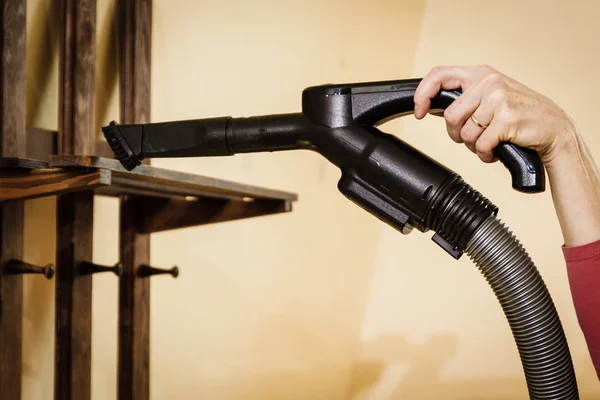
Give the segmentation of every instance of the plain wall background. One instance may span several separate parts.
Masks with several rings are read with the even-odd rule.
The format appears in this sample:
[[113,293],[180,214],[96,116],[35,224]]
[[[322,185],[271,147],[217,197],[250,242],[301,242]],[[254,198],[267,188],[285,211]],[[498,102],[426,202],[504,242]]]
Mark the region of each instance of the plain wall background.
[[[159,160],[154,165],[297,192],[300,198],[293,213],[158,234],[152,238],[152,264],[167,267],[177,263],[182,271],[179,279],[157,278],[152,280],[151,390],[153,399],[519,399],[527,396],[519,360],[507,323],[490,289],[466,257],[457,263],[430,241],[431,233],[403,236],[357,208],[336,191],[340,172],[315,153],[290,152],[211,159]],[[600,155],[592,95],[598,88],[598,56],[592,43],[600,36],[600,4],[594,1],[370,1],[230,1],[211,2],[154,0],[152,75],[152,117],[154,121],[227,115],[256,115],[300,110],[300,91],[307,86],[328,82],[379,80],[421,76],[436,64],[490,64],[552,97],[578,120],[593,155]],[[388,124],[384,129],[399,135],[458,172],[500,207],[500,216],[510,225],[537,262],[559,309],[572,350],[583,399],[597,398],[600,391],[572,306],[560,245],[562,241],[549,194],[527,196],[511,191],[508,173],[501,165],[486,165],[445,135],[443,121],[430,117],[421,123],[408,118]],[[28,125],[57,128],[57,0],[28,1]],[[23,398],[52,399],[54,326],[54,284],[39,277],[25,277]],[[115,399],[116,383],[118,281],[112,275],[94,277],[93,352],[93,399]],[[117,117],[115,0],[99,0],[98,9],[97,127]],[[27,202],[27,260],[46,264],[54,258],[54,199]],[[118,210],[115,199],[96,198],[94,260],[108,265],[117,261]]]

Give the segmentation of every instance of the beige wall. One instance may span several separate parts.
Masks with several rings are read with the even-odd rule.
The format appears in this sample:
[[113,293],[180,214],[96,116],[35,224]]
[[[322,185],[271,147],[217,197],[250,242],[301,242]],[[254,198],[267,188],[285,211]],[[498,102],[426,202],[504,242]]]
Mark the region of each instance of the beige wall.
[[[161,160],[156,165],[298,192],[301,198],[290,214],[158,234],[152,240],[152,261],[158,266],[180,265],[180,279],[158,278],[152,280],[151,390],[153,399],[515,399],[524,397],[525,389],[516,349],[501,310],[484,280],[466,259],[455,262],[418,231],[404,237],[358,209],[336,191],[339,171],[314,153],[293,152],[210,159]],[[226,115],[248,115],[299,110],[301,88],[318,83],[387,79],[423,75],[434,63],[490,63],[552,96],[578,119],[594,154],[600,154],[600,139],[594,137],[593,98],[597,61],[591,43],[600,36],[596,23],[600,8],[597,2],[527,1],[352,1],[228,1],[212,2],[154,0],[152,112],[153,121]],[[430,117],[425,122],[395,122],[386,127],[461,173],[472,184],[500,206],[500,213],[521,239],[539,265],[558,306],[568,334],[584,399],[600,395],[573,311],[559,248],[561,241],[549,195],[526,196],[511,191],[506,171],[500,165],[485,166],[443,134],[443,123]],[[28,124],[56,128],[57,71],[54,0],[30,0],[28,11]],[[24,399],[51,399],[53,374],[53,283],[27,276],[25,287]],[[117,279],[109,275],[94,277],[93,362],[93,399],[99,400],[116,398]],[[98,1],[97,126],[118,118],[116,83],[114,0]],[[53,258],[54,199],[27,202],[28,260],[44,263]],[[96,201],[95,262],[113,264],[117,257],[117,202],[101,197]]]

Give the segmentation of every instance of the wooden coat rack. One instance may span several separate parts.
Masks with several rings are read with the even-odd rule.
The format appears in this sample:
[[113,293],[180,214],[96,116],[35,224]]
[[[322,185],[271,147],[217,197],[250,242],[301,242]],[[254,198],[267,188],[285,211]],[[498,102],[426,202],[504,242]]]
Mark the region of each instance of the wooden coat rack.
[[[43,267],[28,265],[23,250],[24,200],[57,195],[56,303],[55,400],[89,400],[91,396],[91,357],[92,273],[111,271],[120,279],[119,300],[118,390],[116,397],[121,400],[149,400],[150,330],[150,275],[161,272],[150,267],[150,235],[154,232],[292,211],[295,194],[272,190],[143,165],[132,172],[124,170],[106,149],[104,143],[94,141],[100,128],[94,123],[96,11],[96,0],[63,0],[61,4],[59,131],[26,127],[25,71],[26,15],[26,0],[2,0],[0,11],[0,51],[2,58],[0,69],[0,374],[0,400],[17,400],[21,399],[22,297],[22,273],[43,273],[50,277],[50,266]],[[152,0],[118,0],[120,123],[141,123],[150,121],[150,91]],[[120,198],[120,261],[113,267],[94,265],[92,255],[93,199],[96,194]]]

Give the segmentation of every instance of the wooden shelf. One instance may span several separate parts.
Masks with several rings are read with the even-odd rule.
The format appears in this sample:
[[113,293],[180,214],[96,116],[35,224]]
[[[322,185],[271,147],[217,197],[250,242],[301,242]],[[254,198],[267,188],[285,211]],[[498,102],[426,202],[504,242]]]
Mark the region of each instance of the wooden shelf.
[[49,196],[71,192],[93,190],[96,194],[109,196],[130,195],[141,197],[139,204],[144,210],[145,220],[140,223],[142,232],[146,233],[285,212],[291,211],[293,202],[297,200],[296,194],[232,182],[218,179],[142,165],[131,171],[125,170],[117,160],[90,156],[76,156],[51,156],[49,162],[19,158],[8,158],[0,159],[0,202]]
[[9,157],[0,158],[0,168],[32,170],[37,169],[49,168],[49,164],[47,161],[43,161],[32,159],[27,158]]
[[50,167],[60,167],[64,169],[75,168],[83,168],[90,171],[109,171],[111,181],[108,188],[100,188],[97,192],[109,195],[116,195],[121,193],[163,197],[181,197],[192,196],[240,199],[246,198],[267,199],[275,199],[291,201],[297,201],[297,195],[291,193],[242,184],[188,173],[180,172],[144,165],[139,166],[132,171],[127,171],[117,160],[90,156],[50,156]]

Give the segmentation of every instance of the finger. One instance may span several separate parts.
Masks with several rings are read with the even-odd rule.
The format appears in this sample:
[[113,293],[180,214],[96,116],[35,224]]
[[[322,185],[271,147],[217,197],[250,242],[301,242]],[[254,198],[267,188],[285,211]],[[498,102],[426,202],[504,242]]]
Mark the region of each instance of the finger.
[[[463,142],[474,145],[480,136],[491,122],[493,118],[496,109],[492,103],[486,99],[482,101],[478,108],[471,114],[464,124],[460,131],[460,137]],[[479,125],[474,122],[473,117],[479,124]]]
[[497,118],[492,120],[488,126],[479,137],[475,143],[475,149],[478,156],[483,162],[490,163],[496,161],[494,153],[494,149],[499,145],[507,126]]
[[468,76],[465,68],[457,67],[436,67],[429,72],[423,79],[418,86],[414,96],[415,108],[415,117],[420,120],[426,115],[430,108],[431,104],[431,99],[437,95],[441,89],[451,90],[460,88],[464,90],[467,82]]
[[444,117],[446,121],[446,125],[449,136],[457,143],[462,143],[461,131],[470,117],[480,105],[483,92],[482,84],[477,84],[466,91],[445,110]]

